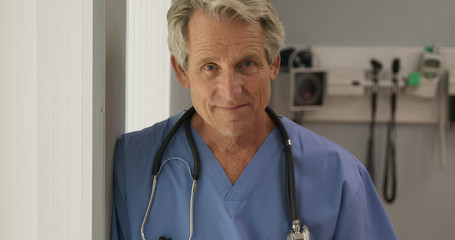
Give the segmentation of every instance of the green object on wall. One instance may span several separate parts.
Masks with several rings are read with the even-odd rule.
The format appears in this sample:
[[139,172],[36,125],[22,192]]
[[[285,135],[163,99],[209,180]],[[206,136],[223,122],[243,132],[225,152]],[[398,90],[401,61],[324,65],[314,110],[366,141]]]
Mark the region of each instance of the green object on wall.
[[411,86],[418,86],[420,85],[420,81],[421,75],[419,72],[411,72],[410,74],[409,72],[408,79],[408,85]]

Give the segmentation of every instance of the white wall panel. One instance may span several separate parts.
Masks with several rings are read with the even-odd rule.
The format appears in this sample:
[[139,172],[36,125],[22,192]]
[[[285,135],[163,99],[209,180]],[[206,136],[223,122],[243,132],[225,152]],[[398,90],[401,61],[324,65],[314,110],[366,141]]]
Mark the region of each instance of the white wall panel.
[[15,29],[13,25],[8,23],[13,22],[15,17],[14,13],[15,5],[13,1],[0,1],[0,34],[2,37],[0,41],[0,114],[1,118],[0,131],[3,135],[0,139],[0,190],[3,194],[0,198],[0,239],[16,239],[16,223],[17,219],[16,214],[16,190],[17,186],[15,177],[16,167],[16,136],[15,132],[16,126],[16,104],[15,102],[16,82],[9,80],[15,78],[14,64],[15,65],[14,42]]
[[[94,227],[93,212],[94,199],[92,194],[94,190],[95,192],[93,175],[98,174],[93,168],[94,162],[104,162],[104,154],[97,155],[97,153],[104,150],[104,140],[97,140],[95,136],[99,134],[99,132],[104,133],[104,85],[98,87],[94,82],[100,82],[104,83],[104,75],[100,76],[95,74],[95,68],[97,72],[105,72],[105,67],[104,42],[100,43],[94,39],[94,24],[96,19],[97,23],[102,19],[102,23],[104,24],[104,0],[96,0],[94,1],[84,0],[82,1],[76,1],[81,3],[80,15],[81,31],[80,41],[81,46],[80,53],[80,64],[81,80],[80,84],[81,90],[80,95],[81,113],[80,117],[81,121],[80,140],[81,140],[80,153],[80,162],[81,166],[80,173],[80,201],[81,240],[89,240],[93,239],[93,232],[105,231],[105,229]],[[94,111],[94,107],[101,105],[102,111]],[[95,5],[102,5],[102,7],[96,8],[103,13],[95,12]],[[95,97],[98,97],[98,105],[95,105]],[[94,51],[96,42],[98,51]],[[95,122],[101,122],[101,126],[95,124]],[[97,34],[104,34],[104,29]],[[100,100],[98,95],[102,95]],[[103,50],[100,54],[99,49]]]
[[166,14],[171,4],[171,0],[161,1],[135,0],[133,1],[127,1],[127,46],[126,69],[126,131],[140,130],[168,117],[170,110],[170,57],[167,45],[167,25]]
[[[37,68],[36,57],[36,26],[34,23],[36,16],[35,10],[36,6],[35,2],[21,0],[15,2],[15,14],[14,21],[16,25],[14,37],[15,44],[14,48],[15,54],[15,62],[14,67],[16,87],[15,101],[16,115],[15,133],[16,137],[15,147],[16,151],[16,171],[14,176],[16,184],[16,220],[15,224],[17,230],[16,237],[26,239],[36,239],[37,231],[37,166],[37,118],[36,93],[37,81],[36,72]],[[21,231],[22,226],[29,226],[27,231]]]
[[37,87],[37,102],[39,115],[38,116],[38,136],[40,136],[40,140],[38,143],[38,159],[41,159],[37,169],[38,177],[38,239],[52,239],[52,227],[53,201],[48,197],[53,195],[52,180],[52,174],[49,174],[53,162],[52,131],[53,120],[52,115],[52,79],[51,75],[52,67],[51,62],[52,58],[51,25],[51,0],[43,0],[37,6],[37,21],[37,54],[40,59],[37,64],[37,76],[40,82]]
[[0,157],[0,191],[4,193],[0,199],[0,239],[38,239],[42,240],[63,239],[91,239],[92,197],[92,2],[88,0],[8,0],[0,2],[0,14],[1,30],[0,48],[2,53],[0,57],[1,97],[1,114],[0,123],[2,135]]

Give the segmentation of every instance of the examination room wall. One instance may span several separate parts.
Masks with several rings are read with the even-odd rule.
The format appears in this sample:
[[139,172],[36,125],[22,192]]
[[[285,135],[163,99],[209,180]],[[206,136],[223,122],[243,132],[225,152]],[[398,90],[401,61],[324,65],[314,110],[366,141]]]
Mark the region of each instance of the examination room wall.
[[[453,9],[455,9],[455,1],[447,0],[426,1],[422,0],[403,0],[365,1],[351,0],[333,1],[323,0],[285,1],[271,0],[282,20],[287,33],[286,45],[349,46],[386,46],[421,47],[438,42],[444,47],[455,47],[455,31],[453,31]],[[393,225],[400,239],[453,239],[453,224],[455,220],[455,189],[452,185],[455,181],[455,150],[455,129],[447,129],[447,165],[441,169],[432,165],[434,135],[438,132],[436,125],[426,124],[397,124],[397,200],[391,205],[384,204]],[[326,123],[310,122],[303,125],[334,141],[349,150],[363,162],[367,154],[366,143],[369,136],[369,123]],[[376,131],[375,159],[378,191],[382,197],[383,162],[385,158],[386,124],[378,124]],[[274,86],[279,87],[279,83],[275,81]]]
[[[286,32],[286,45],[343,46],[363,46],[420,47],[438,42],[444,47],[455,47],[455,32],[452,25],[455,1],[449,0],[398,0],[369,1],[349,0],[334,1],[322,0],[287,1],[271,0],[283,22]],[[442,168],[435,167],[432,163],[434,137],[437,132],[436,125],[426,124],[397,124],[397,173],[398,179],[397,200],[391,205],[383,204],[400,239],[453,239],[452,228],[455,221],[455,189],[452,185],[455,181],[455,149],[455,129],[447,129],[447,165]],[[354,154],[363,163],[366,155],[366,142],[369,132],[367,122],[359,123],[336,123],[305,122],[304,126],[328,138],[344,147]],[[382,199],[382,178],[386,136],[386,125],[380,122],[376,129],[376,171],[379,192]],[[188,91],[179,85],[174,75],[171,77],[171,114],[175,114],[190,105],[190,97]],[[288,109],[274,109],[279,113],[288,112]],[[278,78],[274,83],[274,87],[280,87]],[[366,97],[363,101],[369,101]]]

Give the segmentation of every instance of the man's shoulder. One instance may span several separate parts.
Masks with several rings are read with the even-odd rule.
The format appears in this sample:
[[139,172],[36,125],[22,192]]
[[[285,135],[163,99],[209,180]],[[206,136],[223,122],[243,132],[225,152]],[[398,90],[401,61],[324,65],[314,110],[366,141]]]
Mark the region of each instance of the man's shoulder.
[[293,148],[296,148],[298,150],[310,150],[315,151],[330,152],[334,151],[346,154],[352,155],[346,150],[342,147],[336,143],[322,136],[315,132],[288,119],[283,117],[282,121],[286,128],[289,134],[289,136],[293,142]]
[[283,122],[289,133],[292,143],[294,154],[297,157],[295,161],[300,161],[306,166],[311,165],[311,168],[318,171],[319,170],[321,174],[335,174],[338,176],[352,178],[356,183],[360,178],[360,173],[365,171],[363,164],[351,153],[343,147],[332,141],[286,118],[283,118]]
[[121,136],[121,140],[123,141],[124,145],[128,145],[139,146],[142,144],[152,141],[157,141],[161,142],[166,136],[179,118],[184,112],[181,112],[153,125],[148,127],[141,130],[126,133]]

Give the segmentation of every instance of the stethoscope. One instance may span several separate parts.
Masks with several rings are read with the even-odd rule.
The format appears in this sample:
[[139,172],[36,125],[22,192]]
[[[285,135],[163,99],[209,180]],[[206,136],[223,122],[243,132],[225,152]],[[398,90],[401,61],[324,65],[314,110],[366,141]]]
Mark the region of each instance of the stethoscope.
[[[165,150],[172,138],[175,134],[180,126],[184,123],[185,133],[190,146],[194,161],[194,165],[192,173],[188,163],[187,165],[193,180],[190,201],[190,227],[189,240],[192,240],[193,230],[193,211],[194,195],[196,191],[197,181],[199,177],[200,167],[200,158],[192,135],[190,121],[191,118],[195,112],[195,110],[193,106],[180,117],[164,140],[154,160],[152,189],[147,209],[141,225],[141,235],[143,240],[146,240],[144,232],[144,228],[150,212],[154,197],[157,183],[157,178],[162,168],[169,160],[167,160],[161,164],[161,160]],[[287,235],[287,240],[310,240],[310,235],[309,230],[303,223],[301,226],[297,211],[295,188],[294,165],[291,141],[285,128],[279,117],[267,106],[266,111],[279,129],[285,147],[286,165],[285,183],[288,208],[292,224],[292,228]],[[161,235],[160,240],[166,240],[167,238]]]

